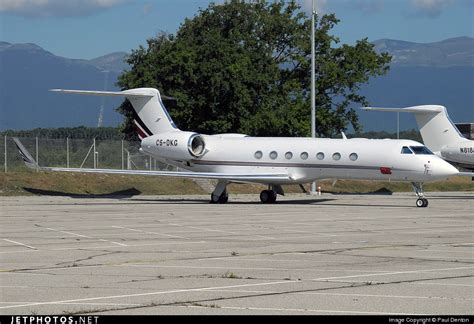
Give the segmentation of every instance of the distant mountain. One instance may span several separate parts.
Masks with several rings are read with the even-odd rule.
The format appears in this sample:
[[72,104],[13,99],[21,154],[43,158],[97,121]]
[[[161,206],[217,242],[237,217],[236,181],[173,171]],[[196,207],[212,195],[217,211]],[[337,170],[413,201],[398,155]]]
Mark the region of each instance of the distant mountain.
[[122,60],[126,53],[117,53],[91,60],[71,59],[57,56],[34,44],[12,44],[5,42],[0,42],[0,130],[11,129],[30,129],[38,127],[91,126],[97,126],[100,107],[104,104],[103,126],[117,126],[124,118],[113,110],[120,104],[121,100],[116,98],[64,95],[48,92],[52,88],[117,90],[115,85],[118,75],[126,66]]
[[374,42],[375,48],[378,52],[389,52],[392,56],[392,66],[442,67],[465,66],[474,66],[474,38],[466,37],[458,37],[432,43],[416,43],[396,40],[384,39],[378,40]]
[[[117,78],[123,70],[129,68],[124,60],[127,54],[122,52],[113,53],[90,60],[73,59],[57,56],[34,44],[12,44],[0,41],[0,130],[13,129],[29,129],[41,127],[52,127],[97,126],[99,110],[103,103],[105,108],[103,126],[117,126],[124,118],[114,110],[121,102],[120,98],[67,95],[49,92],[48,89],[57,88],[107,90],[118,90],[115,85]],[[474,122],[474,38],[460,37],[433,43],[422,44],[395,40],[379,40],[374,42],[376,50],[389,52],[393,57],[392,67],[386,76],[375,78],[361,88],[361,92],[368,97],[371,106],[400,107],[423,104],[441,104],[447,107],[451,119],[455,122]],[[359,111],[360,121],[366,131],[387,131],[392,132],[396,130],[396,114]],[[416,128],[414,118],[409,114],[400,114],[400,125],[402,130]]]
[[[427,104],[438,104],[446,106],[451,119],[456,123],[469,122],[474,122],[474,38],[466,37],[459,37],[432,43],[416,43],[384,39],[373,42],[378,52],[387,52],[392,55],[392,62],[390,70],[387,75],[373,79],[362,88],[362,92],[373,106],[398,107]],[[397,114],[393,113],[359,112],[360,121],[365,130],[382,130],[395,131]],[[414,118],[411,114],[400,114],[400,129],[418,128]]]
[[93,59],[89,60],[88,62],[98,68],[103,70],[107,70],[120,73],[125,70],[129,69],[129,65],[124,61],[126,59],[127,53],[123,52],[116,52],[109,54]]

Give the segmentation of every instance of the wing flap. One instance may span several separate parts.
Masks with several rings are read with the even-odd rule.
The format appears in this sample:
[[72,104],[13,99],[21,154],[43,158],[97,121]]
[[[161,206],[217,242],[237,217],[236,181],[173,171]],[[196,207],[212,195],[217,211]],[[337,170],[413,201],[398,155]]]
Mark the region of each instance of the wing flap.
[[193,178],[198,179],[198,178],[222,180],[251,181],[259,181],[290,180],[290,177],[286,174],[254,174],[232,173],[193,172],[163,171],[135,170],[105,169],[75,168],[42,167],[39,169],[43,171],[64,172],[95,173],[110,174],[131,175],[154,176],[165,176],[187,178]]

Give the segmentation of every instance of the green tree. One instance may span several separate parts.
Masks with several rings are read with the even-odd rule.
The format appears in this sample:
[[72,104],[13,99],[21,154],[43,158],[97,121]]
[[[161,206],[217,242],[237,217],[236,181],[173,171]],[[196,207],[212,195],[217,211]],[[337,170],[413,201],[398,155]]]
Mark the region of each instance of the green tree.
[[[148,40],[146,48],[141,46],[132,52],[128,59],[131,69],[120,76],[118,84],[123,89],[138,87],[156,87],[164,94],[174,97],[177,101],[165,103],[179,128],[210,134],[228,132],[233,132],[264,136],[309,136],[310,129],[310,21],[295,1],[285,2],[250,2],[233,0],[224,4],[211,4],[205,9],[200,10],[194,18],[185,20],[175,35],[162,34]],[[334,14],[318,17],[316,34],[317,108],[317,131],[320,136],[333,136],[351,125],[356,131],[360,130],[357,115],[351,105],[368,105],[366,98],[358,94],[359,87],[371,78],[388,72],[390,57],[387,53],[377,54],[367,39],[357,41],[355,45],[339,45],[339,39],[329,33],[339,21]],[[127,117],[122,130],[127,134],[132,134],[131,105],[126,100],[118,109]]]

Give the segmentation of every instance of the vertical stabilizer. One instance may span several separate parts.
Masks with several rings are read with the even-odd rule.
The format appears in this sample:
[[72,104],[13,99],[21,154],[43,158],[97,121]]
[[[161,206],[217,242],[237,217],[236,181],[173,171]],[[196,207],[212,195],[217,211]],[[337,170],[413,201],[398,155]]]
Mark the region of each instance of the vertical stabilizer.
[[51,91],[57,92],[87,95],[108,96],[122,96],[127,98],[131,103],[134,109],[134,123],[137,128],[140,139],[156,134],[173,131],[179,131],[166,109],[162,101],[160,93],[157,89],[149,88],[137,88],[118,92],[102,91],[69,90],[61,89],[52,89]]
[[457,128],[451,121],[445,107],[443,106],[438,106],[431,105],[427,106],[418,106],[418,111],[414,112],[417,123],[425,145],[433,151],[438,152],[445,146],[450,144],[457,143],[467,140],[462,136]]
[[439,152],[444,146],[469,140],[465,139],[449,118],[446,108],[444,106],[436,105],[423,105],[421,106],[417,106],[402,108],[386,108],[364,107],[365,110],[370,110],[396,112],[409,112],[414,113],[424,144],[434,152]]

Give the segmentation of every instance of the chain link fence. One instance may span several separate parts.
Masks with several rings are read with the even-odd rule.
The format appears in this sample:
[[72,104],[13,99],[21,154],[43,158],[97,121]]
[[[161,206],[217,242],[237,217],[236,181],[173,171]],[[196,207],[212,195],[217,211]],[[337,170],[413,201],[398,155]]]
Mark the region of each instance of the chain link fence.
[[[122,140],[69,139],[27,138],[19,138],[25,147],[36,160],[40,166],[51,167],[88,168],[139,170],[174,170],[173,167],[169,166],[139,152],[140,142],[133,142]],[[0,160],[2,172],[17,172],[26,171],[27,169],[11,137],[5,135],[0,142]]]

